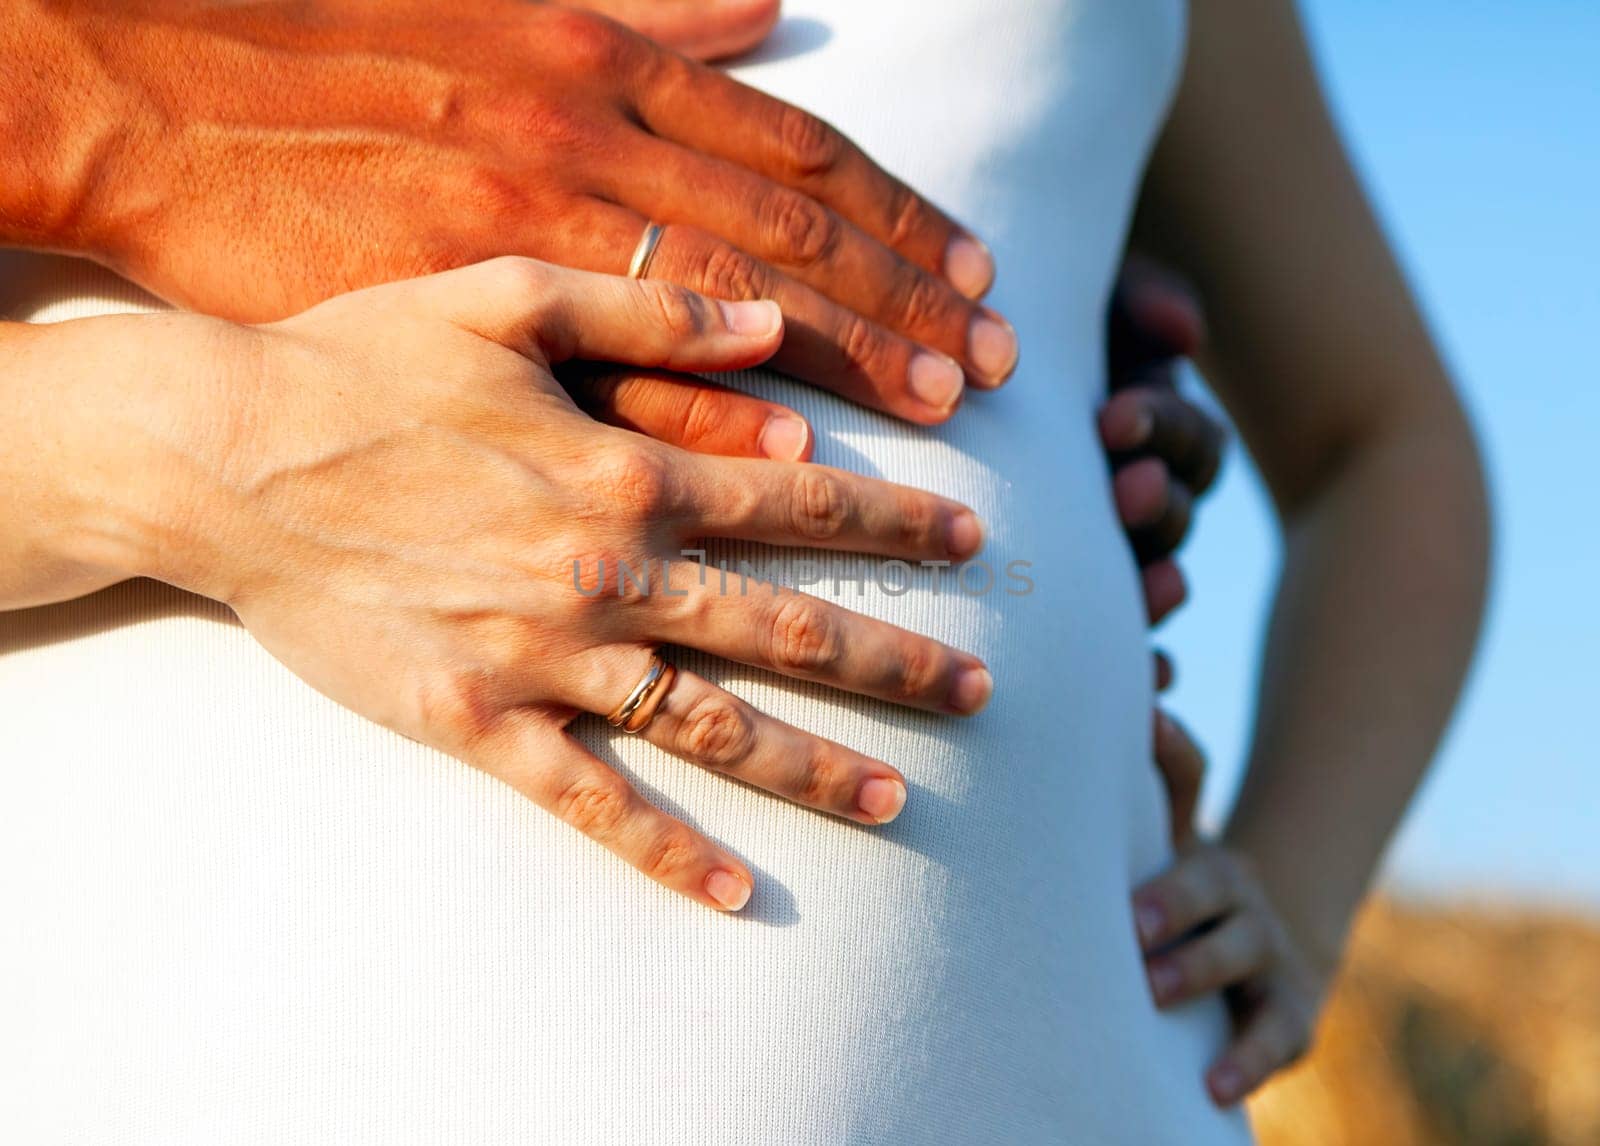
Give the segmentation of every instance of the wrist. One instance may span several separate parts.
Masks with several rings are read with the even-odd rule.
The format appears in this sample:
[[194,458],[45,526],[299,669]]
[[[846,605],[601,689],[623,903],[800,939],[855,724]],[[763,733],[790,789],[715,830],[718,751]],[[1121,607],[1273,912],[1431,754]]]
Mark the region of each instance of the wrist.
[[1271,834],[1257,835],[1235,820],[1224,832],[1222,843],[1250,864],[1275,913],[1287,928],[1297,950],[1324,986],[1333,980],[1343,956],[1356,906],[1330,894],[1332,889],[1325,882],[1296,871],[1273,846]]
[[37,448],[19,461],[18,487],[24,490],[21,521],[34,523],[24,559],[39,571],[36,581],[55,600],[65,599],[134,577],[150,577],[221,600],[232,599],[232,505],[239,495],[227,485],[225,466],[234,432],[230,386],[240,370],[239,349],[252,332],[211,319],[179,315],[110,317],[29,329],[14,342],[7,362],[18,382],[15,407]]

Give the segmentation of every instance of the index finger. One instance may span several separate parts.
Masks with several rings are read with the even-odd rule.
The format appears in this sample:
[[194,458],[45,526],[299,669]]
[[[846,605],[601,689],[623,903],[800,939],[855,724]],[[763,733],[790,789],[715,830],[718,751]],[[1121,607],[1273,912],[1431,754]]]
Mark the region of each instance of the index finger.
[[941,275],[968,298],[980,298],[994,282],[995,264],[986,245],[905,184],[885,171],[845,136],[820,118],[694,62],[664,53],[639,84],[635,94],[636,110],[646,128],[655,134],[711,156],[737,163],[780,183],[804,191],[916,265]]

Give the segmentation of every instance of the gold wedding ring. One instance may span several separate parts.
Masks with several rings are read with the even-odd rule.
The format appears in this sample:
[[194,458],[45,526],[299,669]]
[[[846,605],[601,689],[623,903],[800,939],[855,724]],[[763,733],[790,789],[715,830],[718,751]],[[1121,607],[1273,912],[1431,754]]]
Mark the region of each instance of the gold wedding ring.
[[633,279],[642,279],[646,277],[664,232],[664,226],[651,222],[647,226],[634,251],[626,276]]
[[657,654],[652,654],[651,662],[647,670],[622,703],[605,718],[613,727],[622,727],[627,734],[638,734],[648,726],[672,685],[677,670]]

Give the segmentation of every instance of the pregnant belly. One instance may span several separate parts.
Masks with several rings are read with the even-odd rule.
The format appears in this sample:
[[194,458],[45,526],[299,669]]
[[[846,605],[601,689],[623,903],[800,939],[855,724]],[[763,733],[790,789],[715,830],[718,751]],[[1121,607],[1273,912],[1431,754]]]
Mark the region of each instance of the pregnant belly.
[[[0,618],[0,752],[10,793],[0,805],[0,911],[15,928],[0,983],[6,1140],[286,1141],[1233,1142],[1243,1130],[1205,1103],[1199,1074],[1222,1035],[1216,1006],[1157,1016],[1143,984],[1126,898],[1132,882],[1162,861],[1165,825],[1148,751],[1148,672],[1134,570],[1115,529],[1086,409],[1020,382],[937,433],[896,429],[826,398],[763,381],[815,418],[825,460],[935,489],[970,502],[989,522],[993,575],[919,572],[910,592],[879,584],[876,565],[846,560],[823,569],[861,576],[811,589],[985,655],[998,681],[993,706],[971,721],[926,716],[682,654],[774,714],[897,764],[913,783],[906,814],[883,830],[829,820],[685,765],[593,722],[581,734],[658,801],[741,852],[760,884],[743,918],[719,917],[665,893],[490,779],[358,719],[299,684],[214,606],[152,583],[132,583],[74,604]],[[774,554],[729,550],[760,566]]]

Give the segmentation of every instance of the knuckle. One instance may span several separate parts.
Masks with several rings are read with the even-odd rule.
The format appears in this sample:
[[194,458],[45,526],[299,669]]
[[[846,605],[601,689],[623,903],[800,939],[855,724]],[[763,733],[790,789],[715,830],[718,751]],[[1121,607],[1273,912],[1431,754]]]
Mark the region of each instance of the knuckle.
[[591,473],[592,488],[604,499],[607,513],[620,513],[626,518],[636,522],[653,520],[666,506],[670,484],[667,461],[654,451],[629,446],[597,461]]
[[871,321],[857,312],[851,312],[846,316],[838,333],[838,344],[850,369],[869,375],[877,374],[886,357],[887,347],[885,338]]
[[824,541],[837,538],[845,527],[851,511],[851,500],[843,482],[836,476],[823,470],[807,468],[800,471],[793,477],[790,494],[791,518],[794,529],[799,536],[816,541]]
[[892,191],[889,208],[890,225],[888,245],[897,249],[905,245],[913,235],[924,229],[928,220],[926,208],[921,198],[906,185],[897,183]]
[[640,869],[651,878],[665,882],[691,869],[698,862],[699,848],[693,835],[686,828],[674,827],[664,831],[652,843],[641,859]]
[[796,596],[782,602],[775,614],[772,627],[772,662],[782,670],[794,672],[815,672],[834,664],[842,653],[838,629],[827,611],[809,598]]
[[741,708],[724,697],[710,696],[696,701],[684,718],[680,735],[680,748],[683,754],[699,764],[722,770],[730,769],[745,759],[753,749],[755,738],[754,724]]
[[586,777],[568,785],[557,793],[552,803],[552,809],[559,818],[585,835],[599,839],[611,837],[619,830],[628,817],[632,802],[632,793],[620,779],[605,779],[598,777]]
[[778,133],[783,151],[793,174],[806,178],[824,175],[835,169],[843,154],[844,141],[838,132],[823,120],[791,105],[783,105],[779,114]]
[[899,694],[906,699],[917,699],[939,693],[945,677],[946,663],[942,652],[927,642],[919,640],[911,640],[904,643],[896,660],[896,670]]
[[937,326],[950,318],[950,298],[943,286],[933,276],[907,264],[902,270],[902,279],[897,310],[906,329],[919,330]]
[[[512,174],[489,166],[477,165],[460,174],[452,191],[452,200],[460,209],[465,217],[483,219],[509,219],[525,214],[530,202],[529,190],[524,182]],[[551,134],[541,129],[540,135]]]
[[784,189],[773,195],[769,208],[770,240],[773,248],[788,262],[804,267],[812,266],[826,259],[836,248],[841,236],[841,228],[835,216],[820,204],[806,195]]
[[514,297],[535,295],[548,285],[547,266],[535,259],[521,256],[498,256],[482,264],[481,269],[493,291]]
[[709,317],[705,300],[685,287],[673,284],[649,282],[646,293],[652,312],[652,316],[674,339],[683,340],[702,334],[707,328]]
[[630,61],[634,44],[619,25],[582,11],[552,8],[550,19],[556,22],[555,32],[561,45],[561,56],[569,66],[588,74],[609,75]]
[[803,771],[801,780],[794,797],[796,802],[810,806],[825,806],[833,803],[831,795],[839,789],[843,779],[841,763],[825,750],[818,749],[810,755]]
[[765,297],[765,276],[754,259],[730,246],[718,244],[707,255],[701,278],[701,287],[708,295],[729,300],[743,300]]
[[675,421],[678,435],[677,442],[687,448],[693,448],[716,440],[728,425],[732,398],[727,392],[703,388],[694,388],[688,392]]
[[900,498],[894,508],[892,527],[895,532],[894,540],[907,549],[933,548],[938,550],[940,556],[944,556],[945,520],[943,507],[928,497],[909,496]]
[[491,669],[477,669],[452,673],[419,689],[416,706],[422,727],[438,730],[449,744],[467,746],[478,741],[496,727],[504,711],[498,698]]

